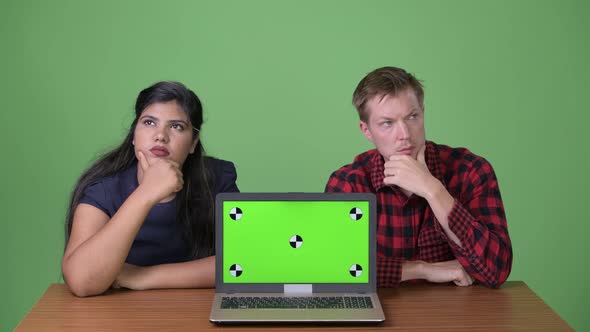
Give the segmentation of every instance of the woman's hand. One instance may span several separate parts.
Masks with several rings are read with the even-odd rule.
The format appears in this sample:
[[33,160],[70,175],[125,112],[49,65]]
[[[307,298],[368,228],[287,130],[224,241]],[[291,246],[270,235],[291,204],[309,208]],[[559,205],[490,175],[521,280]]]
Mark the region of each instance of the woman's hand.
[[112,286],[114,288],[126,288],[134,290],[142,290],[146,289],[147,272],[149,267],[136,266],[131,264],[125,263],[121,269],[114,282]]
[[176,162],[171,160],[159,158],[150,163],[142,152],[138,150],[137,154],[139,167],[141,167],[141,176],[139,180],[140,184],[138,189],[142,189],[155,204],[171,196],[175,193],[180,191],[184,184],[183,175],[180,169],[180,165]]

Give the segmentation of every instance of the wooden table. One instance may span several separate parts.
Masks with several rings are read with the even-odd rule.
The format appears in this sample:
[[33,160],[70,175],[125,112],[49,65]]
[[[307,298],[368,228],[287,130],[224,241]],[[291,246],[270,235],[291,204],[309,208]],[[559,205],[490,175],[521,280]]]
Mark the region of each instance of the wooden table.
[[192,289],[135,291],[115,290],[102,296],[79,298],[71,295],[64,284],[52,284],[38,302],[17,327],[16,331],[154,331],[186,330],[197,331],[226,329],[232,331],[269,329],[276,330],[350,330],[475,331],[529,330],[538,331],[572,331],[570,327],[521,281],[506,282],[499,290],[489,289],[482,286],[460,287],[449,285],[424,284],[404,285],[399,288],[379,289],[379,294],[387,321],[378,325],[364,326],[276,325],[216,326],[208,321],[214,289]]

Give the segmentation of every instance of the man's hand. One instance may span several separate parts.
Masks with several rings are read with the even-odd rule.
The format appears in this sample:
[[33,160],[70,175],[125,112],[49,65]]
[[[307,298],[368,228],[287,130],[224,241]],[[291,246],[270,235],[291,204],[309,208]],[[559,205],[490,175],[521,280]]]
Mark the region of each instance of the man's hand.
[[112,286],[114,288],[126,288],[136,290],[141,290],[146,289],[145,284],[147,273],[147,267],[138,266],[126,263],[122,267]]
[[426,197],[430,193],[437,188],[440,183],[429,171],[425,161],[425,149],[426,145],[423,145],[417,156],[417,160],[408,155],[392,155],[384,165],[384,184],[389,185],[396,185],[404,190],[422,197]]
[[430,282],[437,283],[453,282],[459,286],[469,286],[473,284],[474,280],[464,269],[457,260],[453,260],[449,261],[432,263],[424,263],[422,272],[423,278]]

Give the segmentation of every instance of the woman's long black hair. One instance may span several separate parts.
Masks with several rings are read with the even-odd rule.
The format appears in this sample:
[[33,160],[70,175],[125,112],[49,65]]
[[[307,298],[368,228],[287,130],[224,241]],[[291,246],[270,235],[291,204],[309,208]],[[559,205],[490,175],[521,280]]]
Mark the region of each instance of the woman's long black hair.
[[[203,122],[203,114],[202,105],[195,93],[180,83],[166,81],[157,83],[141,91],[137,98],[135,106],[135,118],[130,127],[127,135],[121,145],[103,155],[80,176],[72,192],[65,225],[65,239],[67,244],[72,226],[74,212],[87,187],[105,177],[114,175],[132,166],[137,161],[132,143],[136,124],[141,114],[149,105],[160,102],[176,101],[189,118],[192,126],[193,140],[197,137]],[[188,155],[182,167],[184,185],[181,191],[176,194],[177,221],[182,225],[184,236],[189,246],[192,258],[198,258],[214,255],[214,195],[213,191],[214,185],[213,175],[208,166],[200,139],[194,152]]]

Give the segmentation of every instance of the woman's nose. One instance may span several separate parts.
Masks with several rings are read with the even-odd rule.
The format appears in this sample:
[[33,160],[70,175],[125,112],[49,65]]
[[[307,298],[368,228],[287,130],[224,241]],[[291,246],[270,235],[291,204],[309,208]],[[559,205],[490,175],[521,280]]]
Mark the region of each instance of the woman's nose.
[[158,130],[158,131],[155,136],[155,141],[159,142],[163,142],[164,143],[168,142],[168,135],[165,129],[161,129],[163,130]]

